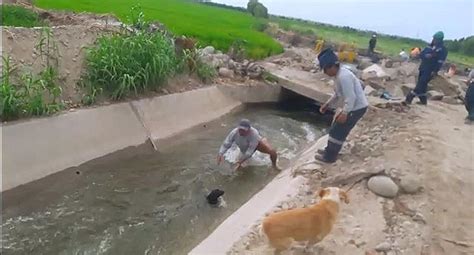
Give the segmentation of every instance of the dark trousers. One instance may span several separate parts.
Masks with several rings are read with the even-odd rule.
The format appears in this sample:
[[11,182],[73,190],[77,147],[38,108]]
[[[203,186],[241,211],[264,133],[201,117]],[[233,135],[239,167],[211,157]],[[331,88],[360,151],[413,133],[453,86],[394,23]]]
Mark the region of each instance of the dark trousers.
[[472,121],[474,121],[474,82],[470,82],[472,83],[468,85],[468,88],[466,92],[465,100],[465,105],[467,112],[468,110],[468,114],[467,118]]
[[358,121],[363,117],[367,110],[367,107],[349,113],[348,117],[346,122],[341,124],[336,122],[332,125],[329,131],[329,138],[327,146],[325,149],[324,158],[328,161],[335,162],[340,151],[347,137]]
[[427,94],[428,84],[432,77],[432,72],[423,70],[420,70],[418,80],[415,89],[411,91],[410,92],[406,97],[406,102],[410,104],[411,104],[413,100],[415,97],[419,97],[421,103],[426,104],[427,102]]

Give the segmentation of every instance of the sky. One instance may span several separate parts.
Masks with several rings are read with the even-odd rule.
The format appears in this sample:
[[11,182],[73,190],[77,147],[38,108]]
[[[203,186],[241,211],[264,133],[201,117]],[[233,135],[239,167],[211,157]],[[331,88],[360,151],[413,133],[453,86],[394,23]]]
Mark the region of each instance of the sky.
[[[430,41],[434,33],[440,30],[444,32],[446,39],[456,39],[474,35],[474,0],[350,0],[258,0],[268,8],[269,13],[273,14],[306,19],[335,25],[348,26],[355,28],[408,37],[422,39],[426,41]],[[211,0],[215,2],[231,5],[246,7],[248,0]]]

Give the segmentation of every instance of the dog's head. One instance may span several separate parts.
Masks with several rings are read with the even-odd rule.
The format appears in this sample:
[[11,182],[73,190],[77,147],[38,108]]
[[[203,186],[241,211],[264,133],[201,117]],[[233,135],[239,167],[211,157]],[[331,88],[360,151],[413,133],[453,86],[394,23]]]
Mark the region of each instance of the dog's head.
[[342,201],[346,203],[347,204],[349,203],[349,199],[347,193],[341,189],[336,187],[329,187],[327,188],[322,189],[316,194],[322,199],[331,200],[339,203],[340,202]]
[[218,204],[219,200],[217,199],[222,196],[225,192],[219,189],[214,189],[208,194],[206,198],[209,204],[214,205]]

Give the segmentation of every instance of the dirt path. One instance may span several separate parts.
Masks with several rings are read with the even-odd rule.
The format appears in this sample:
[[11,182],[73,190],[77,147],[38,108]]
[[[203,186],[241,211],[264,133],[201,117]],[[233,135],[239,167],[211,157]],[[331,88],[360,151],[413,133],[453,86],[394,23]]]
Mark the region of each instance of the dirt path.
[[[474,254],[474,208],[473,187],[474,177],[473,166],[474,126],[464,124],[465,110],[460,106],[454,106],[432,101],[428,107],[413,106],[408,113],[397,113],[383,109],[372,110],[352,133],[341,160],[331,166],[324,166],[316,171],[304,175],[310,179],[305,191],[295,198],[280,206],[280,208],[302,207],[315,202],[313,192],[321,187],[323,179],[337,175],[348,175],[352,172],[363,169],[370,170],[382,170],[404,189],[408,186],[414,187],[415,191],[405,192],[401,189],[398,196],[393,199],[382,198],[368,190],[366,182],[359,183],[350,193],[351,203],[342,207],[340,217],[331,234],[322,242],[309,250],[304,250],[302,246],[297,246],[283,254],[328,254],[341,255],[371,254],[402,255]],[[234,246],[232,254],[274,254],[263,239],[254,232]],[[374,251],[377,246],[379,252]]]
[[[463,120],[464,114],[464,109],[443,104],[434,104],[420,112],[423,120],[419,125],[419,130],[426,137],[429,150],[423,151],[421,166],[430,208],[430,216],[428,220],[431,232],[431,254],[474,254],[474,180],[474,126],[464,124]],[[450,241],[457,241],[457,245]]]

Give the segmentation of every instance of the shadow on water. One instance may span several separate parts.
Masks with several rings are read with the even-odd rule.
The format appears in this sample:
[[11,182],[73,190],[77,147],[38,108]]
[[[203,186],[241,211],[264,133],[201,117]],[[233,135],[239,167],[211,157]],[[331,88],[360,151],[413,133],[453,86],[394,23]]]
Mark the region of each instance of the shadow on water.
[[[285,109],[284,106],[250,106],[240,112],[225,117],[192,130],[171,140],[159,143],[160,152],[152,152],[148,144],[134,148],[129,148],[105,157],[91,161],[76,168],[69,169],[3,193],[3,234],[2,238],[3,254],[184,254],[204,238],[227,217],[267,184],[277,173],[269,169],[269,158],[257,152],[250,165],[238,174],[232,173],[230,164],[216,165],[216,153],[223,139],[242,117],[250,119],[254,125],[278,150],[283,162],[287,162],[306,144],[314,141],[322,135],[323,126],[319,115],[300,108]],[[215,188],[225,190],[226,207],[215,208],[208,205],[205,199],[206,193]],[[229,153],[238,153],[234,147]]]

